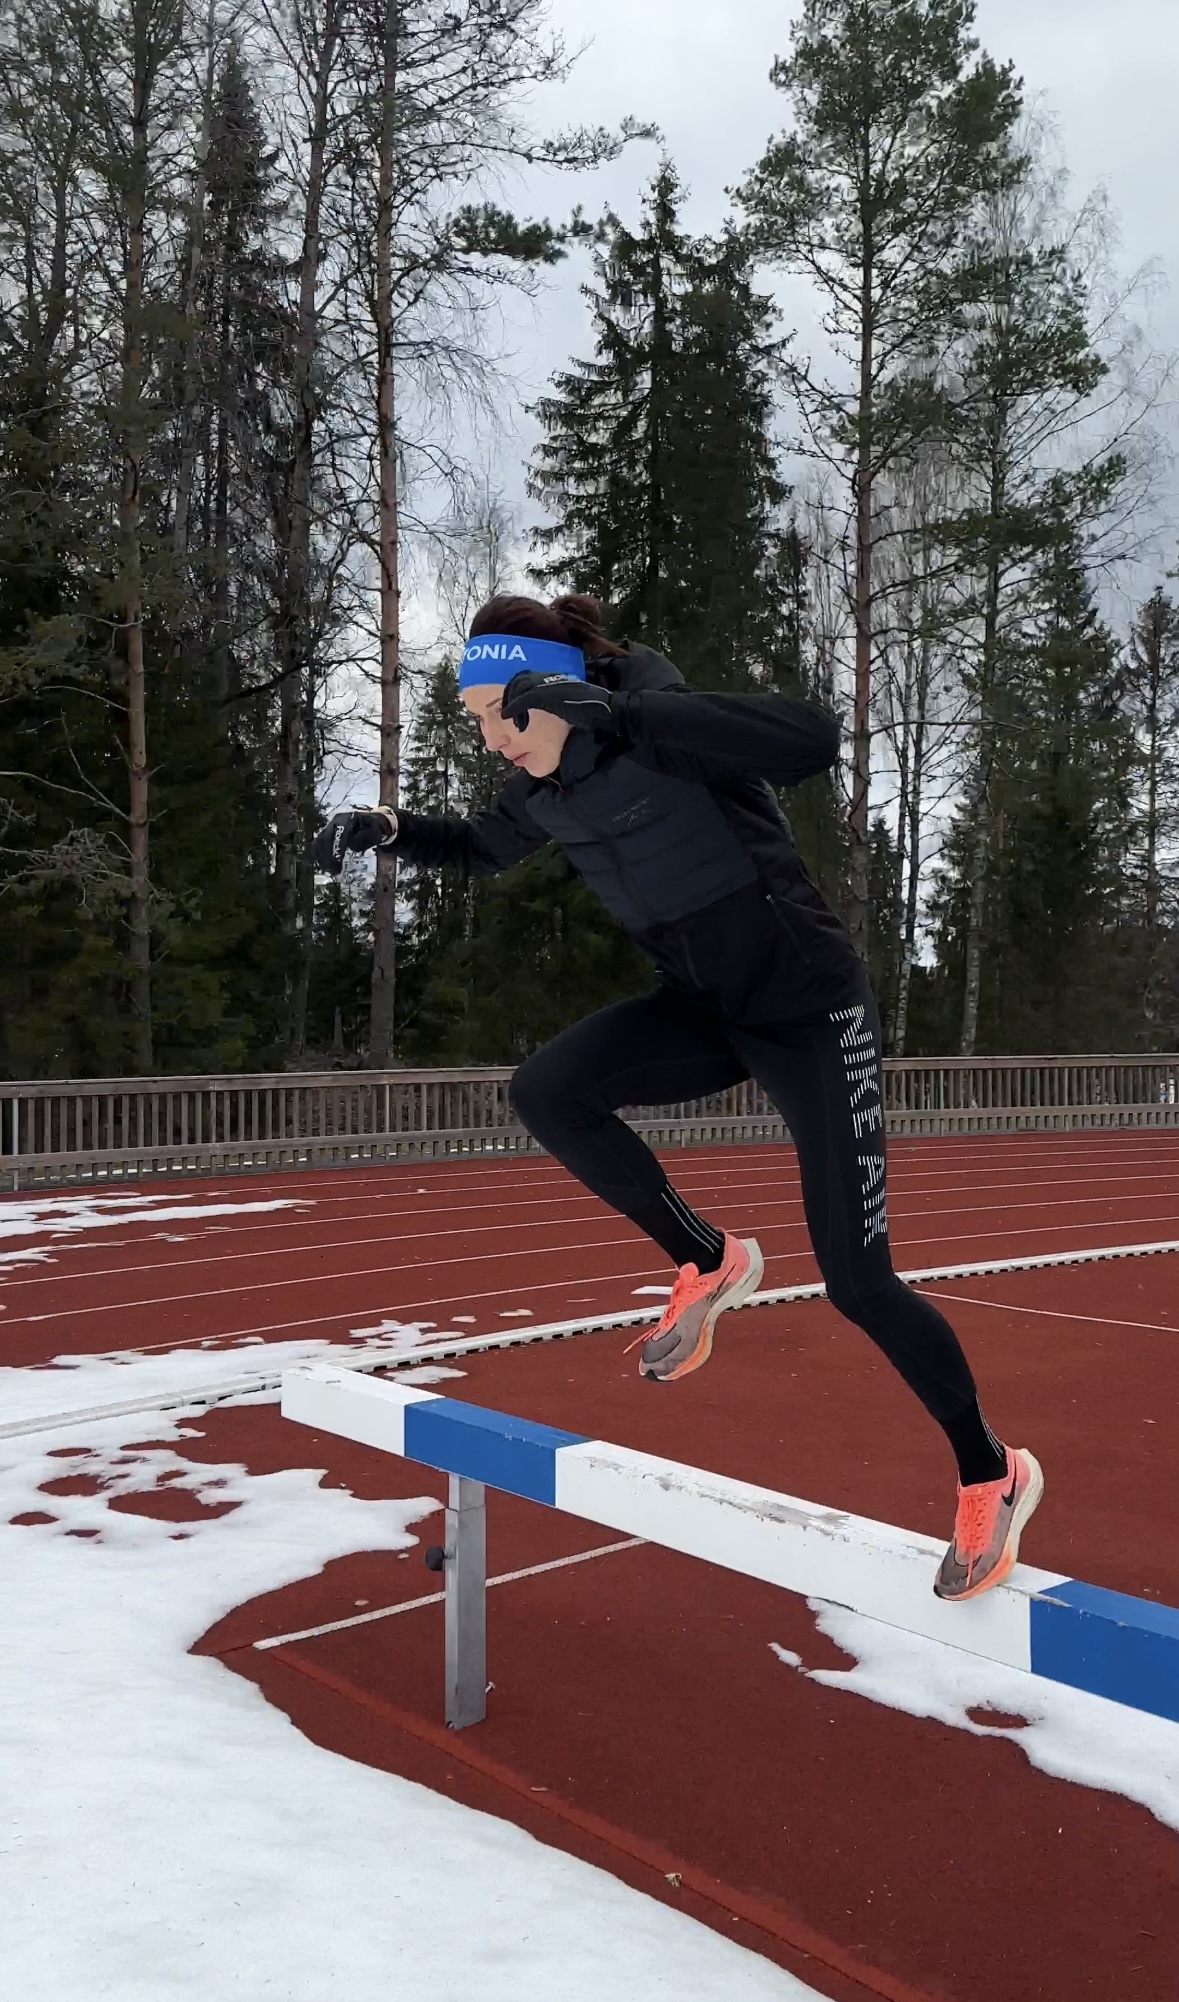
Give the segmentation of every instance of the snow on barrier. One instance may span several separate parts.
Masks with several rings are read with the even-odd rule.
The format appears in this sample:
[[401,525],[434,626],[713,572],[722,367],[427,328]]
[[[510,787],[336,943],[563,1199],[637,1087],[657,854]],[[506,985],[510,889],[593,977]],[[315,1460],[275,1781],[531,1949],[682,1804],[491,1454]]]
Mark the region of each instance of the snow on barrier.
[[931,1583],[943,1548],[935,1539],[703,1470],[346,1369],[320,1365],[283,1374],[281,1408],[287,1418],[445,1472],[452,1477],[442,1564],[446,1576],[446,1722],[459,1729],[486,1714],[484,1507],[487,1486],[513,1494],[1000,1663],[1179,1722],[1179,1611],[1020,1564],[1004,1584],[966,1604],[948,1605],[934,1596]]

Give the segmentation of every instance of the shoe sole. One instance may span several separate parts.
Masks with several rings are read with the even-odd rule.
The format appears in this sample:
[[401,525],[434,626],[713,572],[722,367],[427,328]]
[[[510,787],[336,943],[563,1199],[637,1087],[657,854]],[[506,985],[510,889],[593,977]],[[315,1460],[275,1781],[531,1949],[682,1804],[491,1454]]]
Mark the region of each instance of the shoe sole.
[[937,1591],[935,1583],[935,1594],[948,1603],[961,1603],[976,1597],[1000,1584],[1009,1576],[1017,1561],[1022,1533],[1044,1494],[1044,1476],[1040,1464],[1027,1449],[1017,1449],[1030,1470],[1028,1484],[1013,1510],[1011,1523],[1003,1550],[996,1564],[986,1577],[963,1592],[948,1595]]
[[741,1305],[758,1287],[764,1274],[764,1258],[756,1239],[739,1240],[749,1256],[749,1264],[745,1272],[717,1298],[702,1324],[695,1349],[672,1370],[665,1373],[640,1368],[640,1373],[647,1381],[671,1382],[702,1367],[711,1354],[715,1324],[722,1312]]

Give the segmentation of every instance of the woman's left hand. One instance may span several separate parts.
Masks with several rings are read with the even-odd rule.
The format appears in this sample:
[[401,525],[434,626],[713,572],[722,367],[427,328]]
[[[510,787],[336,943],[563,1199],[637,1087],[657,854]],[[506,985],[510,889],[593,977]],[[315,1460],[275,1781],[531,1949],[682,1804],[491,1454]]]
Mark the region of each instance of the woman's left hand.
[[501,713],[505,719],[515,721],[520,729],[526,728],[529,710],[542,710],[576,728],[615,733],[618,727],[612,696],[607,690],[596,685],[567,677],[549,676],[533,671],[522,671],[506,685],[501,702]]

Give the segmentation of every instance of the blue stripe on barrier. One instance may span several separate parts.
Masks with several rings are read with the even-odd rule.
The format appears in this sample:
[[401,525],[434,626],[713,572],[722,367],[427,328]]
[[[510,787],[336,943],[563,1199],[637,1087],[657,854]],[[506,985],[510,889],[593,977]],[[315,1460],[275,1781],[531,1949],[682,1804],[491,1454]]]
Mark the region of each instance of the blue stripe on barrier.
[[440,1397],[407,1405],[404,1416],[404,1456],[452,1473],[479,1480],[498,1489],[554,1506],[555,1502],[555,1454],[561,1448],[582,1443],[585,1437],[459,1401]]
[[1030,1608],[1031,1669],[1034,1673],[1179,1722],[1179,1609],[1070,1580],[1033,1599]]

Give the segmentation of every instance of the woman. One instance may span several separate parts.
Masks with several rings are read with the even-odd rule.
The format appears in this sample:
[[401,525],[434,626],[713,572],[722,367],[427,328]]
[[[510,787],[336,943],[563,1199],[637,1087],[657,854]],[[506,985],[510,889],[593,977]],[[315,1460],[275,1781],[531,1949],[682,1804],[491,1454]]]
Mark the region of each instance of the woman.
[[1001,1581],[1015,1564],[1021,1532],[1043,1493],[1043,1474],[1031,1453],[1000,1444],[984,1420],[969,1367],[949,1322],[894,1275],[887,1237],[879,1018],[860,958],[802,866],[774,792],[830,767],[838,756],[838,723],[818,706],[776,694],[718,695],[689,691],[677,669],[649,648],[607,640],[595,600],[568,595],[547,606],[529,598],[496,596],[476,614],[459,668],[460,694],[489,747],[515,768],[492,805],[464,821],[382,809],[339,813],[315,841],[315,862],[338,874],[345,851],[384,847],[418,867],[453,866],[473,875],[507,869],[552,839],[657,966],[653,992],[611,1005],[561,1034],[523,1063],[511,1083],[512,1102],[527,1129],[593,1193],[636,1223],[679,1267],[666,1313],[641,1343],[640,1372],[655,1380],[674,1381],[707,1361],[718,1316],[753,1293],[763,1273],[759,1246],[716,1227],[678,1195],[652,1151],[617,1115],[620,1106],[704,1097],[753,1076],[782,1114],[796,1146],[809,1234],[831,1303],[872,1338],[944,1431],[958,1462],[958,1502],[954,1533],[933,1587],[943,1599],[968,1599]]

